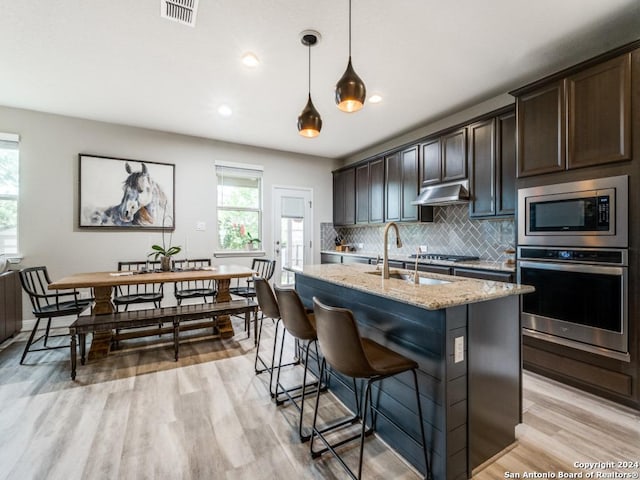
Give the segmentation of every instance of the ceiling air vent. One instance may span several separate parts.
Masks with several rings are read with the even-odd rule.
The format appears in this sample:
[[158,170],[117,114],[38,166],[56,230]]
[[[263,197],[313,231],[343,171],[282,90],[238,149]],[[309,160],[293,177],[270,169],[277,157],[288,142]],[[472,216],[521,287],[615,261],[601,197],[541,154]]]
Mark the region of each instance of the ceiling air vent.
[[198,3],[198,0],[161,0],[161,17],[194,27],[195,23]]

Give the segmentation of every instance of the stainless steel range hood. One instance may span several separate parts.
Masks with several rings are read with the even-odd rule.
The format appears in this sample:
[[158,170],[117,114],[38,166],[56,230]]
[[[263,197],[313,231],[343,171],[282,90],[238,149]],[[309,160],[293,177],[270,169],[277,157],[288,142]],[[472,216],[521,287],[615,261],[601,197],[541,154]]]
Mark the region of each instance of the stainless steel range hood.
[[423,186],[417,198],[412,203],[412,205],[437,206],[465,203],[469,202],[469,185],[468,180],[460,180],[462,181],[451,182],[444,184]]

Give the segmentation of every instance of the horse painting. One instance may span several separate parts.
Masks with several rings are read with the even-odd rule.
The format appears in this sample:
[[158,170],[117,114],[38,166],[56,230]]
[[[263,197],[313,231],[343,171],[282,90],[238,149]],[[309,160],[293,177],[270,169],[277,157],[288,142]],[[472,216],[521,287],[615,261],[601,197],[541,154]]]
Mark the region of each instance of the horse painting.
[[167,213],[167,197],[159,185],[150,176],[146,165],[141,163],[141,171],[133,171],[130,165],[126,161],[125,168],[128,175],[123,184],[123,195],[119,204],[104,209],[96,208],[88,214],[90,224],[95,225],[128,226],[163,226],[164,217]]

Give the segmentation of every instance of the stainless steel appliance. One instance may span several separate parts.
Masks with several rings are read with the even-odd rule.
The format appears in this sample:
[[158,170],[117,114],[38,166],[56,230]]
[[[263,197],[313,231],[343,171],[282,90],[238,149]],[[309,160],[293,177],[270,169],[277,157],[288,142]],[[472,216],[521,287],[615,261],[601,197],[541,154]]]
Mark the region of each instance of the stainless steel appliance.
[[521,315],[523,334],[629,362],[628,334],[628,251],[624,249],[611,249],[535,247],[522,247],[518,247],[518,282],[534,286],[537,291],[522,297]]
[[584,247],[613,247],[624,248],[628,247],[628,175],[619,176],[526,188],[518,190],[518,245],[526,245]]

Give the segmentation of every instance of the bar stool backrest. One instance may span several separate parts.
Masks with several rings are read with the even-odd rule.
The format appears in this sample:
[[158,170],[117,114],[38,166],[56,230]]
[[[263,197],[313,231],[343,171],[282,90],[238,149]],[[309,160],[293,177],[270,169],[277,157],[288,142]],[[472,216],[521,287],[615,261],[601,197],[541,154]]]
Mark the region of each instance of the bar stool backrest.
[[327,362],[332,368],[345,375],[356,378],[367,378],[372,376],[376,373],[367,359],[357,325],[352,312],[347,309],[329,306],[322,303],[314,296],[314,310],[318,340],[323,354]]
[[255,275],[252,279],[256,293],[256,297],[261,310],[266,317],[274,319],[280,319],[280,314],[279,307],[275,296],[267,279],[256,276]]
[[297,338],[303,340],[315,340],[317,337],[315,328],[307,315],[306,310],[301,300],[296,291],[290,288],[283,288],[276,286],[275,290],[282,320],[287,331]]

